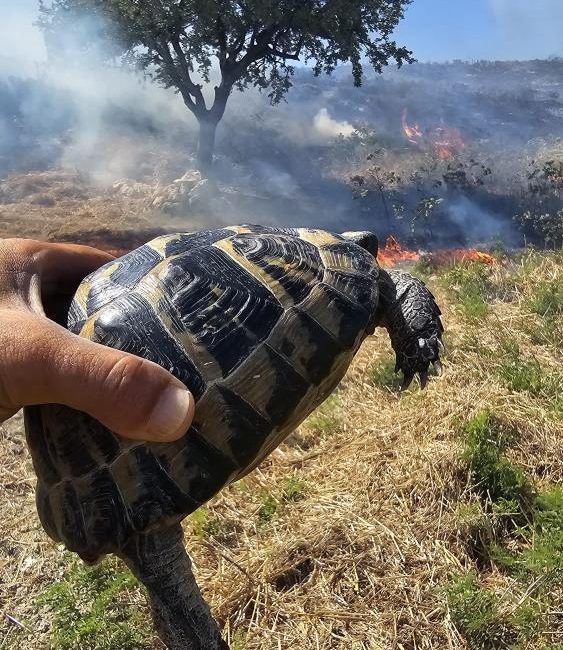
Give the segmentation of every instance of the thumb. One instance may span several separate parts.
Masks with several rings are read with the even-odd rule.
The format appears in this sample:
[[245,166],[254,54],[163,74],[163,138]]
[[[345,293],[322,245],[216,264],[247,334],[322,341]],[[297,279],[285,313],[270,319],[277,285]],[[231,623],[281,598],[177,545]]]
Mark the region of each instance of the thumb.
[[129,438],[162,442],[176,440],[187,432],[194,415],[194,398],[185,385],[157,364],[120,351],[102,346],[72,334],[46,318],[29,313],[13,312],[16,319],[23,318],[27,321],[16,330],[17,353],[13,355],[8,372],[11,404],[16,407],[33,404],[52,403],[64,404],[87,413],[118,434]]

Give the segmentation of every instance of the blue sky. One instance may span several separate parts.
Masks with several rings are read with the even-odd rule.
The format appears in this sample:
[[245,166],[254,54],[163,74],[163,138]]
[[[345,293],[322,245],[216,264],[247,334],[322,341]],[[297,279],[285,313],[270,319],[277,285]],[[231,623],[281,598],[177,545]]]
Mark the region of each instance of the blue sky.
[[[455,59],[512,59],[543,58],[553,55],[563,56],[563,0],[414,0],[397,32],[397,39],[414,51],[416,58],[422,61],[441,61]],[[43,59],[45,55],[40,33],[32,24],[37,14],[37,0],[0,0],[0,57],[8,57],[14,62],[26,63]]]
[[552,55],[563,56],[563,0],[414,0],[397,31],[397,39],[412,49],[417,59],[423,61],[439,61],[455,59],[513,59],[546,58]]

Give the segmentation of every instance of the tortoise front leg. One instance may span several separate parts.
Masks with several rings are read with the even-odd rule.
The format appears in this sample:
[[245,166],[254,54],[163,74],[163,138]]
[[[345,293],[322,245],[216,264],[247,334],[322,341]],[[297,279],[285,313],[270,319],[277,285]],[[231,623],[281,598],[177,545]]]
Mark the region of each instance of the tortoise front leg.
[[202,596],[191,569],[191,562],[184,546],[181,526],[179,525],[134,537],[119,554],[137,577],[147,587],[154,622],[158,635],[169,650],[229,650],[228,645],[222,640],[219,626],[213,618],[209,608]]
[[380,301],[378,319],[378,324],[387,329],[396,355],[396,371],[401,370],[404,376],[402,389],[408,388],[416,373],[420,378],[420,384],[423,389],[427,382],[429,365],[433,364],[438,374],[441,374],[440,352],[443,347],[441,339],[444,329],[440,318],[441,312],[432,294],[423,282],[404,272],[381,269],[380,274]]

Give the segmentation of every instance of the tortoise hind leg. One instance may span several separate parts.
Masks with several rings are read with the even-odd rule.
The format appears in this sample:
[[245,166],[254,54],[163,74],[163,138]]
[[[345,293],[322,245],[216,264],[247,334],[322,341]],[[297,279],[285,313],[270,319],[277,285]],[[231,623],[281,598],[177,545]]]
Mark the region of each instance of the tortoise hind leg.
[[184,547],[182,530],[180,524],[169,528],[133,537],[119,554],[137,577],[147,588],[155,626],[160,638],[170,650],[229,650],[228,645],[222,640],[219,628],[202,596],[191,569],[191,561]]

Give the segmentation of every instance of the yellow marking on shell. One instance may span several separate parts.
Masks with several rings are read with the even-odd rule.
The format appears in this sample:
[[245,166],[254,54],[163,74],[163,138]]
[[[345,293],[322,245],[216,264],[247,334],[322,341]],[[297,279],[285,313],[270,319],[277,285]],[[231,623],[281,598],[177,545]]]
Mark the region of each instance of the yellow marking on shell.
[[179,240],[178,235],[165,235],[152,240],[145,245],[147,246],[159,254],[162,258],[166,257],[165,249],[168,244]]
[[331,245],[340,243],[342,241],[331,233],[322,230],[312,229],[299,229],[299,234],[301,238],[315,245],[325,268],[332,268],[336,269],[345,268],[352,268],[352,264],[350,259],[342,255],[336,256],[329,248]]
[[[92,275],[80,284],[74,297],[74,300],[77,306],[87,315],[87,304],[89,295],[92,288]],[[103,279],[110,279],[112,275],[119,267],[119,263],[116,261],[110,264],[94,273],[96,281]]]
[[[221,375],[221,369],[216,360],[199,341],[193,334],[174,325],[172,318],[160,307],[163,296],[161,287],[162,279],[161,275],[167,272],[169,265],[169,260],[163,260],[146,276],[138,284],[134,292],[142,297],[152,305],[152,312],[162,327],[167,333],[182,349],[186,354],[196,365],[198,369],[207,380]],[[222,294],[218,292],[214,295],[218,297]]]
[[82,311],[86,316],[87,312],[87,303],[91,288],[91,284],[89,280],[85,280],[80,284],[76,293],[74,297],[74,301],[76,304]]
[[324,246],[326,246],[340,242],[341,240],[331,233],[323,230],[315,229],[300,228],[298,231],[300,238],[314,245],[320,249]]
[[151,272],[143,277],[136,286],[135,292],[147,299],[150,304],[154,306],[158,304],[162,297],[161,280],[161,273],[166,270],[169,264],[169,260],[164,260],[153,268]]
[[87,320],[81,329],[79,333],[80,336],[88,339],[93,340],[95,331],[95,327],[97,319],[95,315]]
[[245,234],[250,233],[253,231],[251,229],[245,226],[230,226],[225,228],[225,230],[227,230],[237,235],[240,234]]
[[171,338],[178,344],[195,365],[206,381],[207,382],[222,376],[222,370],[215,358],[207,349],[193,334],[186,330],[178,329],[166,312],[154,309],[155,315]]
[[269,290],[282,304],[292,302],[291,296],[284,290],[280,283],[271,277],[261,268],[253,264],[245,257],[236,251],[230,239],[224,239],[214,243],[213,246],[222,250],[238,264],[252,275],[256,279],[269,289]]
[[324,264],[327,269],[338,270],[354,270],[355,268],[353,261],[350,255],[340,253],[336,253],[328,248],[319,248],[319,253]]

